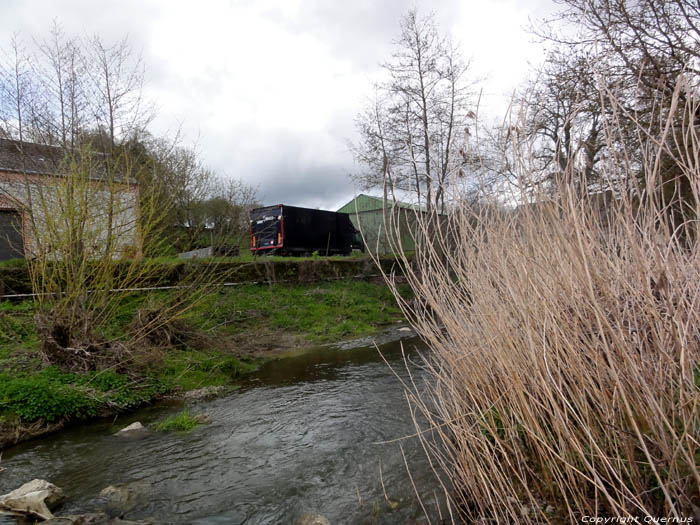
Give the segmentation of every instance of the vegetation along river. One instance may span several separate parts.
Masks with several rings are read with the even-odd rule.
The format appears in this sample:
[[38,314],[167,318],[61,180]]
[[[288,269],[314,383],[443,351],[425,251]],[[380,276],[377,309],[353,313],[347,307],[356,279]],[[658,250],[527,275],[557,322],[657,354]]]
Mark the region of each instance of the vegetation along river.
[[[0,463],[0,493],[7,492],[34,478],[43,478],[65,489],[67,502],[57,515],[86,513],[105,509],[106,502],[97,494],[108,485],[129,483],[134,492],[125,514],[129,519],[155,518],[163,522],[204,524],[225,523],[292,523],[305,512],[324,515],[333,523],[428,523],[415,496],[398,443],[376,444],[415,433],[401,383],[368,340],[361,344],[318,348],[266,364],[239,389],[226,397],[194,403],[189,412],[205,414],[211,422],[188,433],[151,432],[137,440],[113,435],[120,427],[137,420],[149,427],[182,409],[181,405],[152,407],[115,421],[93,423],[7,449]],[[436,495],[441,495],[438,483],[419,444],[415,438],[402,440],[407,463],[430,516],[437,516]],[[399,376],[407,377],[399,341],[380,344],[382,352]],[[402,340],[408,356],[415,359],[422,343],[414,337]],[[410,365],[415,379],[421,381],[424,376],[417,365]],[[380,464],[388,500],[380,480]],[[1,516],[0,523],[14,523]]]

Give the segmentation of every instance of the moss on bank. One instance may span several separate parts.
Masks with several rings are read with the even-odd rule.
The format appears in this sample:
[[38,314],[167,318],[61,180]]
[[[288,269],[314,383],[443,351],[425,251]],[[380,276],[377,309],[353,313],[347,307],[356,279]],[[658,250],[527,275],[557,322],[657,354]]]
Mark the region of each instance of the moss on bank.
[[[303,284],[247,285],[226,287],[204,298],[171,326],[167,344],[154,340],[144,341],[142,347],[132,350],[128,362],[119,370],[106,369],[84,373],[66,373],[55,367],[43,367],[38,351],[39,341],[33,324],[34,306],[32,301],[0,302],[0,447],[22,438],[17,429],[44,424],[48,427],[67,421],[76,421],[135,408],[168,393],[198,389],[203,387],[233,385],[240,377],[253,371],[270,354],[290,347],[324,343],[368,335],[382,326],[402,319],[401,313],[390,291],[383,285],[366,281],[344,280]],[[169,292],[160,291],[126,296],[117,310],[103,337],[113,341],[125,340],[139,310],[167,301]]]

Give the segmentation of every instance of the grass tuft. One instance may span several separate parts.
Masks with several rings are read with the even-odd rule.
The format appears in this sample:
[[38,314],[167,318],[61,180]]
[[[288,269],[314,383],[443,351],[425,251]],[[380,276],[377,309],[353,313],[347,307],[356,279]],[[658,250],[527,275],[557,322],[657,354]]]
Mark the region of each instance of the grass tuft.
[[155,426],[156,430],[160,432],[185,432],[190,431],[197,427],[207,423],[206,417],[202,415],[191,415],[187,409],[184,409],[183,411],[175,415],[169,417]]

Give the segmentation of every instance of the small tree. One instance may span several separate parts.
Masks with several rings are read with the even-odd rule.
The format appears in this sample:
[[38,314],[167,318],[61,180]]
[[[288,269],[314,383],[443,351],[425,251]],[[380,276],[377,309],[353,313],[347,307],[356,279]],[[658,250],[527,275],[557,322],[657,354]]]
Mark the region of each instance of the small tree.
[[215,245],[240,247],[243,240],[249,233],[249,215],[251,210],[257,206],[257,189],[237,179],[218,178],[215,182],[211,197],[203,203],[206,211],[206,223],[211,228],[215,241]]
[[[3,184],[3,191],[24,210],[31,238],[26,254],[38,310],[36,321],[44,360],[70,369],[81,370],[98,367],[104,362],[117,364],[144,336],[187,308],[199,295],[208,291],[209,272],[198,273],[190,282],[180,282],[184,293],[172,295],[142,320],[127,338],[120,341],[110,340],[107,328],[122,301],[131,288],[158,284],[165,275],[163,269],[140,257],[144,254],[155,254],[174,213],[173,186],[167,176],[167,161],[184,159],[188,165],[200,165],[195,155],[173,156],[178,141],[142,141],[152,113],[142,98],[144,70],[140,57],[132,51],[125,39],[111,47],[96,37],[92,39],[69,38],[55,25],[48,40],[37,42],[32,52],[25,49],[16,37],[8,54],[0,54],[0,128],[4,137],[15,139],[22,162],[22,181]],[[34,149],[41,151],[42,176],[27,168]]]
[[[62,158],[55,174],[51,177],[27,178],[23,184],[27,194],[24,201],[33,205],[25,211],[31,216],[31,238],[28,255],[29,272],[37,304],[36,325],[40,337],[42,354],[47,362],[78,370],[94,368],[103,362],[118,361],[124,357],[120,351],[128,348],[128,343],[117,344],[104,338],[107,327],[128,290],[158,280],[153,266],[141,260],[140,255],[145,251],[144,240],[157,237],[156,229],[165,210],[155,208],[156,198],[149,203],[139,198],[137,186],[133,177],[133,165],[128,157],[114,158],[94,151],[86,147]],[[112,173],[120,173],[118,179]]]

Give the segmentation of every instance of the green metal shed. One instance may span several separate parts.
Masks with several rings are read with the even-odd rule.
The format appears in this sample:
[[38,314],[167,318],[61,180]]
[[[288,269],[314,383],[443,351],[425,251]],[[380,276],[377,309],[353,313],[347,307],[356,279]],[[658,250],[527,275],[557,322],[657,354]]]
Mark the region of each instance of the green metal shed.
[[[357,229],[361,230],[369,250],[381,254],[392,253],[391,244],[386,235],[386,228],[384,222],[384,207],[382,198],[370,196],[365,194],[361,194],[337,210],[339,212],[348,213],[353,224]],[[411,224],[415,222],[415,206],[407,203],[389,201],[387,211],[394,214],[398,219],[401,245],[404,251],[415,251],[415,242],[413,236],[416,228],[411,228]]]

